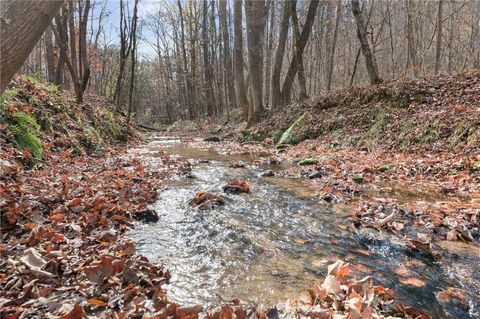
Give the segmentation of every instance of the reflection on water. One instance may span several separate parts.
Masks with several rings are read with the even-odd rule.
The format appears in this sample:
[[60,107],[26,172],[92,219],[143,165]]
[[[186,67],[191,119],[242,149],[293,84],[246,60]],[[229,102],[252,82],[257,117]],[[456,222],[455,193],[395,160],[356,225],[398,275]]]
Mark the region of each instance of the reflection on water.
[[[469,314],[462,309],[442,307],[435,298],[435,292],[450,286],[458,286],[459,276],[470,276],[472,285],[480,281],[479,274],[466,265],[479,265],[480,256],[461,257],[460,252],[452,263],[453,267],[444,267],[423,256],[413,254],[405,250],[401,244],[389,241],[381,234],[367,229],[358,234],[350,234],[343,230],[344,218],[308,196],[313,193],[305,180],[258,177],[265,168],[250,164],[241,169],[229,169],[225,162],[233,159],[210,150],[201,150],[187,147],[176,140],[170,143],[158,140],[146,146],[153,153],[160,148],[170,153],[210,162],[195,165],[192,174],[195,178],[172,183],[159,192],[159,198],[153,206],[161,218],[157,224],[137,226],[129,235],[137,244],[138,251],[150,259],[162,262],[171,271],[172,279],[166,287],[170,299],[182,303],[192,303],[199,302],[208,305],[217,304],[223,300],[237,298],[264,306],[271,305],[280,300],[306,298],[306,290],[325,275],[327,265],[339,258],[360,264],[359,268],[367,274],[372,274],[385,285],[393,288],[406,303],[427,311],[435,318],[469,318]],[[190,207],[187,202],[200,190],[221,194],[221,187],[231,178],[243,178],[251,184],[251,193],[246,195],[226,195],[226,204],[204,212]],[[425,282],[425,287],[416,287],[400,284],[395,269],[408,263],[416,263],[411,275]],[[478,312],[478,299],[470,303]],[[470,285],[467,290],[475,290]],[[245,161],[253,159],[246,156]]]

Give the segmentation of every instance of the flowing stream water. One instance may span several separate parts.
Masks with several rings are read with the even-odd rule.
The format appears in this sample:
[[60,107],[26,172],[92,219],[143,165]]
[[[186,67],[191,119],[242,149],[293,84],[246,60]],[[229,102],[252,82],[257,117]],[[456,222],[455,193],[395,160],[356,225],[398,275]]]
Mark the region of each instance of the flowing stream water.
[[[236,298],[265,307],[287,299],[307,299],[306,290],[325,276],[327,265],[339,259],[351,262],[359,272],[374,276],[378,283],[394,289],[397,297],[406,304],[423,310],[434,318],[478,318],[479,312],[480,277],[480,252],[457,248],[448,261],[437,262],[419,253],[413,253],[393,238],[368,228],[354,235],[346,230],[345,221],[350,212],[346,209],[335,209],[311,197],[312,191],[307,180],[259,176],[263,172],[280,168],[273,165],[258,165],[253,163],[253,157],[221,155],[212,150],[189,147],[178,139],[158,137],[142,148],[146,155],[153,156],[161,150],[170,154],[189,158],[194,164],[191,178],[182,177],[164,184],[154,205],[159,217],[158,223],[137,226],[128,234],[137,244],[138,251],[150,259],[163,263],[173,276],[165,287],[170,300],[185,304],[200,303],[211,306]],[[461,307],[437,302],[435,293],[448,287],[461,287],[473,293],[467,297],[469,307]],[[208,210],[199,210],[189,206],[188,201],[203,190],[226,197],[225,205]],[[250,194],[223,194],[221,187],[230,179],[246,179],[252,188]],[[410,276],[420,279],[426,285],[419,287],[401,283],[395,270],[409,265]],[[245,168],[232,169],[227,166],[232,160],[245,162]]]

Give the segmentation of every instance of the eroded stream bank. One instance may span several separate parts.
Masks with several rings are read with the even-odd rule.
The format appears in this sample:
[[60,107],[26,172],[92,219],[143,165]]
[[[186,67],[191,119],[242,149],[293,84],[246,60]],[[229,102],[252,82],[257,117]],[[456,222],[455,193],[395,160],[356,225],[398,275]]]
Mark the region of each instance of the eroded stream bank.
[[[285,169],[289,164],[260,164],[251,156],[222,155],[210,149],[190,147],[177,138],[158,136],[138,151],[150,158],[151,165],[159,164],[155,159],[159,152],[166,152],[172,156],[185,156],[192,163],[192,171],[164,184],[153,207],[160,217],[157,223],[135,227],[128,236],[136,242],[138,251],[150,259],[162,262],[173,276],[166,288],[170,300],[184,304],[199,303],[213,305],[235,298],[268,307],[285,298],[304,299],[306,290],[325,275],[327,265],[338,259],[350,261],[357,276],[372,275],[378,283],[394,289],[398,298],[407,304],[423,310],[434,318],[474,318],[479,315],[480,276],[477,268],[480,263],[478,245],[444,252],[440,261],[422,251],[412,251],[398,238],[366,227],[355,234],[348,231],[345,221],[353,209],[348,206],[329,205],[312,197],[313,191],[307,180],[260,176],[264,171]],[[203,211],[190,207],[188,201],[199,191],[205,190],[217,194],[222,193],[221,187],[232,179],[246,179],[251,187],[251,193],[246,195],[226,195],[226,205]],[[435,294],[450,287],[459,288],[465,292],[464,299],[441,303]],[[243,168],[231,168],[227,165],[233,161],[245,163]]]

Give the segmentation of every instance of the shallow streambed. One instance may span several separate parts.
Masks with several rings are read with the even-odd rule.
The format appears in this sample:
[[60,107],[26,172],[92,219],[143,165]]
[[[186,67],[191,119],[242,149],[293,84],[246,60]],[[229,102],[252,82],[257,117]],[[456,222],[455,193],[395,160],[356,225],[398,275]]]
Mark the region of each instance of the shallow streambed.
[[[136,243],[139,251],[150,259],[162,262],[173,276],[166,287],[170,300],[182,303],[201,303],[211,305],[235,298],[267,307],[281,300],[306,298],[306,291],[314,283],[325,276],[327,265],[337,259],[350,261],[359,275],[373,275],[378,282],[395,290],[398,298],[406,304],[422,309],[435,318],[473,318],[478,316],[479,301],[467,296],[471,310],[450,304],[442,304],[437,301],[435,293],[448,287],[463,287],[474,295],[479,293],[480,274],[471,268],[480,265],[480,256],[466,252],[449,254],[451,260],[436,262],[420,253],[412,253],[393,238],[369,229],[357,234],[346,232],[345,218],[349,213],[331,207],[308,196],[312,193],[307,180],[259,176],[266,169],[279,169],[273,165],[257,165],[252,163],[253,157],[221,155],[212,150],[190,148],[177,139],[158,137],[143,148],[144,154],[154,157],[161,150],[173,155],[185,156],[195,162],[190,178],[183,177],[165,184],[153,206],[160,218],[158,223],[138,226],[128,234]],[[198,210],[189,206],[188,201],[199,191],[204,190],[221,195],[221,186],[233,178],[248,180],[252,193],[245,195],[226,195],[226,204],[207,211]],[[231,169],[227,164],[235,159],[245,161],[245,168]],[[409,283],[400,283],[401,276],[418,279]]]

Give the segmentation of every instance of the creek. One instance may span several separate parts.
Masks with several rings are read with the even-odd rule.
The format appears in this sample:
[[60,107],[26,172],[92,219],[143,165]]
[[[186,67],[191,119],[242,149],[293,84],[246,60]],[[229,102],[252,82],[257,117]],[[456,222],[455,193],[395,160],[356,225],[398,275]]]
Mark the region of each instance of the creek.
[[[152,224],[138,225],[127,235],[136,243],[138,252],[152,260],[162,262],[173,276],[165,287],[169,300],[185,304],[200,303],[210,307],[235,298],[264,307],[273,306],[276,302],[288,299],[308,299],[307,289],[325,277],[327,265],[341,259],[352,263],[358,274],[372,275],[377,283],[394,289],[398,300],[424,311],[434,318],[474,318],[479,315],[479,302],[475,295],[480,295],[480,275],[473,268],[480,266],[480,254],[456,250],[448,255],[450,259],[439,262],[423,254],[410,251],[396,238],[372,229],[365,229],[355,234],[348,231],[345,222],[352,208],[346,207],[335,208],[312,197],[313,191],[307,180],[277,177],[262,177],[261,173],[267,170],[278,170],[289,164],[256,164],[252,155],[237,156],[223,155],[211,149],[189,147],[179,139],[158,136],[141,148],[146,156],[153,156],[160,151],[188,158],[193,167],[190,178],[182,177],[164,183],[157,200],[151,207],[159,214],[159,222]],[[437,300],[435,293],[448,287],[459,287],[472,292],[472,296],[466,296],[470,309],[442,303]],[[225,196],[225,205],[208,210],[200,210],[190,207],[188,202],[199,190]],[[252,190],[248,194],[224,194],[221,187],[233,178],[247,180]],[[424,285],[420,287],[399,282],[398,269],[404,269],[407,265],[410,277],[418,278]],[[244,163],[245,168],[231,168],[227,165],[234,161]]]

